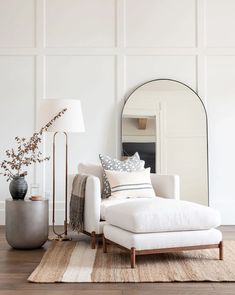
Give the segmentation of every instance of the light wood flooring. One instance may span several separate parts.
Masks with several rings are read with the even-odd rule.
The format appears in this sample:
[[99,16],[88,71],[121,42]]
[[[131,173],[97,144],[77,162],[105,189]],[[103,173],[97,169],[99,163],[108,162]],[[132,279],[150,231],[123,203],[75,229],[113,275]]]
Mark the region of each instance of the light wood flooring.
[[[119,284],[111,283],[102,284],[98,283],[82,283],[70,284],[66,283],[48,284],[36,284],[27,282],[27,278],[39,263],[49,244],[48,241],[43,248],[36,250],[30,250],[26,251],[22,250],[14,250],[10,248],[5,239],[4,227],[0,227],[0,295],[56,295],[73,295],[77,294],[82,295],[148,295],[156,294],[159,295],[163,294],[172,295],[205,295],[209,294],[216,295],[227,295],[225,294],[235,295],[235,283],[211,283],[209,282],[197,283],[117,283]],[[224,240],[229,239],[235,240],[235,226],[220,227],[223,232]]]

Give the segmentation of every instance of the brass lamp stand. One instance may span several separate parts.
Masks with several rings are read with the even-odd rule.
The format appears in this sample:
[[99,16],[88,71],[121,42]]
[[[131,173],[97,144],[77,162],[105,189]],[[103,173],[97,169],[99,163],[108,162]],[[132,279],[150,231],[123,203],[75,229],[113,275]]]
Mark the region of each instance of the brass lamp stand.
[[68,196],[67,198],[68,190],[68,136],[66,132],[62,132],[64,133],[66,142],[65,143],[65,209],[64,226],[64,230],[62,233],[58,233],[55,229],[55,203],[56,199],[55,194],[56,194],[55,189],[56,184],[55,183],[55,170],[56,166],[55,163],[56,143],[56,135],[60,132],[55,132],[53,136],[53,210],[52,219],[53,227],[53,231],[56,236],[57,237],[53,239],[59,241],[68,241],[72,239],[68,237],[67,233],[67,229],[68,223],[67,225],[68,219],[67,214],[67,210]]
[[[38,124],[45,126],[50,120],[52,118],[62,110],[66,110],[63,115],[61,119],[56,121],[54,125],[48,125],[46,132],[53,132],[53,193],[53,209],[52,216],[53,232],[56,236],[55,240],[64,241],[70,240],[68,237],[68,215],[67,211],[68,207],[68,196],[67,198],[68,190],[68,133],[78,133],[85,132],[85,128],[83,120],[82,110],[80,100],[74,99],[52,99],[42,99],[39,110]],[[56,186],[56,161],[55,157],[56,151],[56,137],[60,133],[64,134],[65,138],[65,198],[64,230],[60,233],[56,231],[55,226]]]

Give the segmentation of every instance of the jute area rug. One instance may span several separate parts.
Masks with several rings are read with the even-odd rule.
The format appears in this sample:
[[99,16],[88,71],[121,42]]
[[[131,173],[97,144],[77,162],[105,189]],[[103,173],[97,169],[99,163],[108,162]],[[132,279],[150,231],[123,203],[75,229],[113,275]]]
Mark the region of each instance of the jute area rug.
[[92,250],[88,240],[82,240],[77,242],[73,241],[67,242],[52,242],[49,248],[44,255],[40,263],[28,279],[31,282],[42,283],[67,282],[143,282],[204,281],[235,281],[235,241],[225,241],[224,246],[224,261],[218,260],[218,249],[191,251],[187,252],[139,256],[137,258],[137,262],[135,270],[130,268],[130,258],[128,253],[113,246],[108,246],[108,253],[104,254],[100,243],[96,250]]

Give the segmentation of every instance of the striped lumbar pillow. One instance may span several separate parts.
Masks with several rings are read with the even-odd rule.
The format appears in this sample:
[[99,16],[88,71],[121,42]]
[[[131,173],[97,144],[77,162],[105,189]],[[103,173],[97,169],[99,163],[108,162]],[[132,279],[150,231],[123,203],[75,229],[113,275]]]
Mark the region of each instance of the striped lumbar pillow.
[[145,162],[141,160],[140,159],[138,152],[137,151],[134,155],[122,161],[118,160],[119,159],[114,159],[108,156],[100,155],[102,154],[99,155],[102,166],[104,170],[103,177],[103,185],[102,198],[107,198],[111,196],[111,192],[108,180],[105,171],[107,170],[120,171],[124,171],[129,172],[142,170],[144,167]]
[[123,172],[117,171],[105,170],[106,175],[110,185],[111,191],[111,196],[121,198],[134,198],[147,197],[152,198],[150,197],[155,197],[155,193],[152,186],[150,176],[150,168],[149,168],[134,172]]

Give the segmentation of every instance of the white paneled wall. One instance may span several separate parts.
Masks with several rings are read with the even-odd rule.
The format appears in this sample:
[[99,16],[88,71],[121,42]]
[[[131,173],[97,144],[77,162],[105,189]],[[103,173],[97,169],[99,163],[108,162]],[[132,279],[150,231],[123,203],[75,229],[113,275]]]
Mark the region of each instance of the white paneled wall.
[[[210,205],[221,210],[224,224],[235,224],[235,217],[233,210],[235,203],[234,171],[235,161],[235,140],[232,135],[235,124],[235,0],[46,0],[0,0],[0,156],[2,160],[4,149],[11,145],[15,135],[29,135],[35,128],[35,116],[40,98],[76,98],[82,101],[86,129],[86,133],[70,136],[70,173],[75,173],[79,161],[98,161],[98,153],[104,153],[119,157],[120,151],[120,114],[124,99],[136,86],[148,80],[158,78],[171,78],[182,81],[199,92],[207,107],[209,116],[210,186]],[[28,179],[29,184],[36,178],[49,196],[51,188],[51,162],[42,167],[37,167],[35,176],[31,170]],[[5,180],[0,178],[0,223],[4,223],[4,200],[8,195],[8,189]],[[58,222],[63,222],[62,213],[63,203],[62,194],[58,191]],[[46,153],[50,153],[50,138],[46,138]]]
[[115,0],[97,0],[93,1],[89,0],[88,1],[82,0],[48,0],[45,5],[45,38],[47,47],[73,47],[77,48],[82,47],[114,47],[116,38],[115,35]]
[[126,20],[125,25],[126,23],[126,47],[139,47],[141,48],[146,47],[195,47],[196,37],[196,0],[176,0],[178,1],[170,0],[147,0],[143,1],[127,0],[125,4]]
[[36,23],[35,12],[35,1],[27,0],[23,0],[19,1],[15,0],[1,0],[0,3],[0,48],[23,48],[28,47],[33,48],[35,45],[35,27]]

